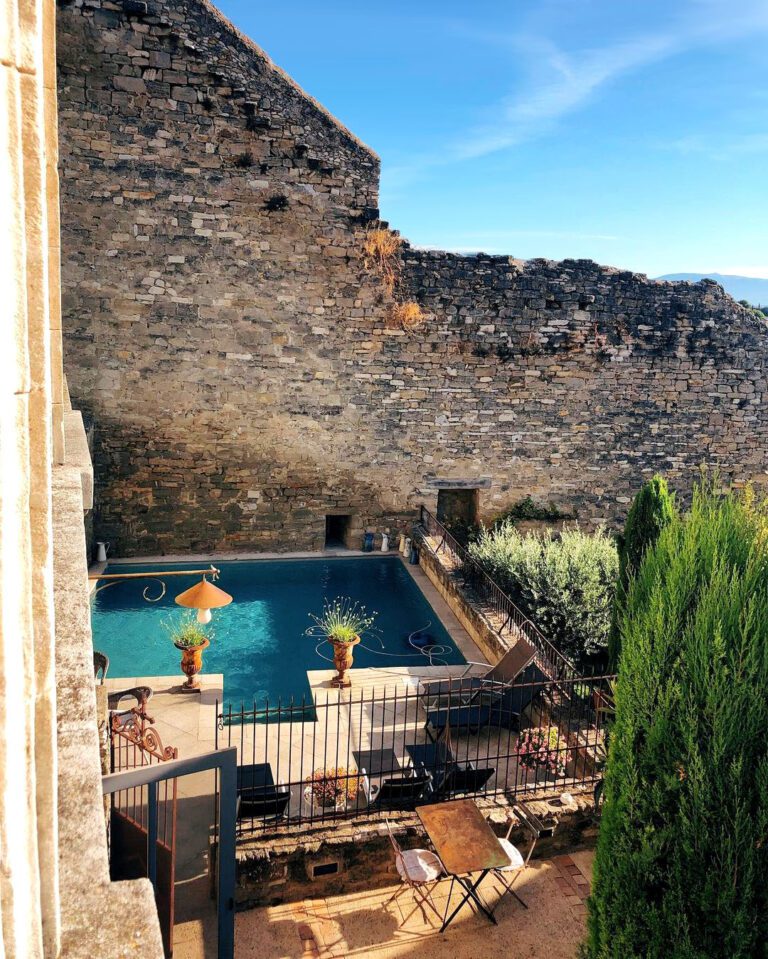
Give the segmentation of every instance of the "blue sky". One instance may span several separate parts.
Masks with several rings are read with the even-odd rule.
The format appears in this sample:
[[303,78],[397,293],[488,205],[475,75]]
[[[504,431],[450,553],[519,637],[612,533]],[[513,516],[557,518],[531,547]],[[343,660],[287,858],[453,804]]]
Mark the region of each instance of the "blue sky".
[[385,3],[293,1],[289,4],[256,4],[251,0],[219,0],[220,9],[307,90],[380,155],[382,162],[381,215],[415,245],[545,258],[583,257],[655,275],[671,272],[716,272],[768,277],[768,0],[473,0],[391,0]]

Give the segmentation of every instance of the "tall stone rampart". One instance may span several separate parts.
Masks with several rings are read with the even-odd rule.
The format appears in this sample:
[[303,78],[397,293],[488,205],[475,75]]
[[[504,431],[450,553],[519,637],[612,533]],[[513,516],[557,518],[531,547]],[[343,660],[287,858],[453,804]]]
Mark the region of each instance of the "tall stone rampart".
[[[73,400],[94,421],[95,531],[123,554],[244,549],[302,549],[322,547],[327,514],[348,514],[351,543],[364,529],[406,526],[421,501],[434,507],[439,487],[458,481],[480,486],[480,512],[489,517],[527,494],[577,512],[584,522],[618,522],[640,480],[659,468],[685,490],[703,461],[740,480],[765,477],[767,327],[712,284],[666,284],[585,261],[527,261],[481,255],[471,257],[401,248],[392,291],[364,248],[377,215],[379,159],[202,0],[78,0],[60,5],[58,17],[63,289],[66,365]],[[417,302],[423,315],[412,327],[399,323],[395,302]]]

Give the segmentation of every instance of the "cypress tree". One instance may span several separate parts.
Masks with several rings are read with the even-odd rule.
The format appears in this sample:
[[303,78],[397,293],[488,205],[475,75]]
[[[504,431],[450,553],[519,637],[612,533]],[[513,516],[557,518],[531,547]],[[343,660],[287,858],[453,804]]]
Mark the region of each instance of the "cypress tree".
[[619,573],[615,595],[611,628],[608,644],[609,659],[613,669],[617,669],[621,647],[620,623],[631,579],[639,569],[646,551],[655,543],[661,531],[676,515],[674,493],[670,493],[665,479],[657,473],[651,480],[647,481],[636,495],[629,511],[623,533],[619,538]]
[[672,517],[631,582],[622,624],[623,647],[616,689],[616,720],[612,732],[605,782],[605,800],[595,863],[584,956],[588,959],[727,959],[768,956],[768,532],[765,507],[755,508],[748,499],[721,498],[707,487],[696,490],[690,515]]

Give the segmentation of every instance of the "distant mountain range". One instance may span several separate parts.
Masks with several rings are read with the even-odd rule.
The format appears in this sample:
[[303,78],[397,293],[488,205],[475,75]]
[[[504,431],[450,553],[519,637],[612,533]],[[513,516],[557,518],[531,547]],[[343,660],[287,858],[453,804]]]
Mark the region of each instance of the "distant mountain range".
[[736,300],[746,300],[754,306],[763,306],[768,305],[768,279],[755,278],[733,275],[724,275],[717,273],[702,274],[698,273],[679,273],[660,276],[656,279],[675,281],[681,280],[695,282],[705,278],[712,279],[721,284],[728,293]]

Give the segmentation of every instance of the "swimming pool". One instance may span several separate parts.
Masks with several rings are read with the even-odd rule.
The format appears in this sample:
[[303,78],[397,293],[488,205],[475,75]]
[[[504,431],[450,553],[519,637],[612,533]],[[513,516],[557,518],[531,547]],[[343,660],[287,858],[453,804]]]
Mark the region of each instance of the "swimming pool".
[[[408,644],[408,635],[430,623],[429,633],[445,650],[434,662],[453,664],[466,662],[416,583],[396,556],[299,560],[215,562],[221,573],[218,584],[235,598],[231,606],[215,611],[208,631],[212,641],[203,658],[204,673],[224,673],[224,701],[234,709],[268,703],[312,701],[305,671],[333,667],[316,652],[317,641],[303,635],[310,623],[309,612],[320,613],[325,599],[347,596],[376,611],[381,643],[375,638],[366,640],[354,649],[354,667],[429,665],[429,660]],[[109,677],[180,676],[180,655],[160,623],[184,614],[173,598],[197,580],[175,577],[167,581],[167,593],[159,603],[146,603],[141,596],[145,581],[121,581],[98,593],[92,603],[93,646],[110,656]],[[141,565],[113,564],[107,571],[120,573],[204,568],[206,563]],[[332,649],[324,643],[320,650],[329,658]]]

